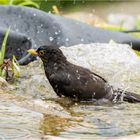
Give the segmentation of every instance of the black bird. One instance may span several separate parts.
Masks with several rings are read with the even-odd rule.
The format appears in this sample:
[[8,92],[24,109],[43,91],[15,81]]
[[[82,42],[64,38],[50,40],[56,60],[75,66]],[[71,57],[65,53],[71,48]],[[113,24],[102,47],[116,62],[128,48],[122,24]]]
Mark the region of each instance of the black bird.
[[42,46],[37,49],[38,50],[29,49],[28,52],[35,55],[38,55],[41,59],[43,61],[45,73],[50,83],[57,95],[61,97],[63,95],[69,97],[74,98],[80,101],[89,101],[101,99],[105,98],[111,101],[118,100],[122,98],[122,96],[124,101],[133,102],[140,102],[140,95],[139,95],[132,93],[127,92],[123,93],[123,91],[114,91],[112,87],[112,86],[109,85],[105,79],[98,75],[85,68],[75,65],[67,61],[66,57],[65,57],[60,49],[53,46]]

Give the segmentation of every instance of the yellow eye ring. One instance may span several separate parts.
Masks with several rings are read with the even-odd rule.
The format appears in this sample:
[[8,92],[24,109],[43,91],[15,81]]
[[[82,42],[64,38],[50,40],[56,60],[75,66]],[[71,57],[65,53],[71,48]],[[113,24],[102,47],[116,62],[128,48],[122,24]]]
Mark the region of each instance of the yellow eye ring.
[[44,51],[42,50],[40,50],[39,53],[39,55],[44,55]]

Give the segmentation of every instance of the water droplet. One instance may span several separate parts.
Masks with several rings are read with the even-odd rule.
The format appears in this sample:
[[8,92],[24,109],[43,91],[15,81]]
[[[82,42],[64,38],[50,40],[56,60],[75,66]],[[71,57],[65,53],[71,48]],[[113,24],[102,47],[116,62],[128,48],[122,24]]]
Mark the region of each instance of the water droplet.
[[40,59],[37,55],[36,59],[39,60]]
[[49,37],[49,40],[52,41],[55,39],[53,37]]
[[16,29],[16,32],[20,31],[18,30],[20,29]]
[[69,38],[64,39],[67,41],[69,41]]
[[34,13],[33,16],[36,16],[36,13]]
[[80,78],[78,75],[77,79],[79,80]]
[[55,35],[58,35],[58,32],[55,32]]
[[26,39],[30,40],[32,38],[29,37]]
[[70,74],[68,74],[68,80],[70,78]]
[[81,38],[81,42],[85,41],[83,40],[85,39]]

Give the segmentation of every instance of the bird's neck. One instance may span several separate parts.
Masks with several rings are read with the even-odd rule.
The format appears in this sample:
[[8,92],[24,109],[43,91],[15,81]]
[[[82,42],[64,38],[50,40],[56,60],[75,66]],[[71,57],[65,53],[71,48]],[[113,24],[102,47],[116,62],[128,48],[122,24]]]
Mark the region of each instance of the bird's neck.
[[45,73],[47,77],[54,73],[56,73],[60,70],[64,69],[67,64],[67,61],[62,61],[56,60],[58,61],[50,61],[42,63],[44,64]]

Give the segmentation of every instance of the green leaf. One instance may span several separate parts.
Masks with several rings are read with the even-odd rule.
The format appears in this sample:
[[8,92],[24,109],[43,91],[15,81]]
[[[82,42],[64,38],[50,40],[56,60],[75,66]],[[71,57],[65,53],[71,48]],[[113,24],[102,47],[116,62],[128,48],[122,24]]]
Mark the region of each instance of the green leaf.
[[[2,69],[0,67],[0,77],[2,74]],[[0,51],[0,61],[2,59],[2,55]]]
[[118,25],[112,25],[104,23],[102,24],[98,27],[105,29],[117,31],[122,31],[127,30],[123,27]]
[[129,33],[129,34],[134,36],[138,38],[140,38],[140,32],[135,32],[133,33]]
[[9,1],[7,0],[0,0],[0,4],[9,4]]
[[2,58],[2,54],[0,50],[0,61]]
[[34,7],[39,9],[40,7],[37,3],[30,1],[26,2],[24,2],[17,4],[23,6],[27,6]]
[[136,50],[134,50],[135,53],[139,56],[140,56],[140,51]]
[[17,61],[15,56],[13,54],[12,63],[12,72],[13,78],[16,77],[20,77],[20,69],[18,61]]
[[6,70],[4,68],[1,72],[1,75],[5,80],[6,76]]
[[1,49],[1,53],[0,66],[3,64],[4,59],[5,55],[6,45],[8,37],[10,30],[10,26],[6,32],[2,45]]
[[9,0],[9,4],[12,5],[14,1],[15,0]]
[[32,0],[0,0],[0,4],[4,4],[17,5],[28,6],[32,7],[37,8],[39,9],[40,7],[38,3],[39,2],[35,2]]

